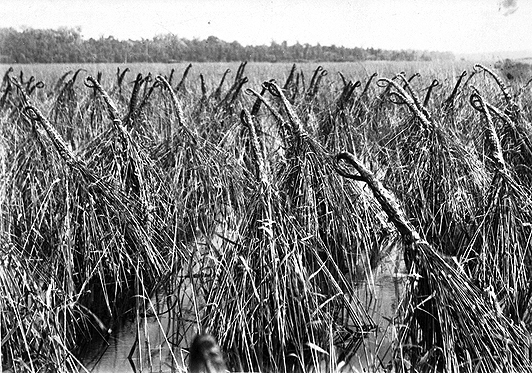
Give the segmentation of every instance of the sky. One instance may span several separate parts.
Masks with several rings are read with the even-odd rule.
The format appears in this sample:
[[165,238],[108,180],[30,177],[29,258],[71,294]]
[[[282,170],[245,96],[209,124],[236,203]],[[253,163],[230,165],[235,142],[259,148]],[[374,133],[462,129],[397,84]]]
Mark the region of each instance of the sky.
[[213,35],[228,42],[237,41],[244,45],[255,45],[286,41],[290,44],[300,43],[400,50],[405,49],[440,51],[449,51],[455,53],[486,53],[491,52],[532,50],[532,0],[168,0],[0,0],[0,27],[13,27],[19,30],[23,27],[40,28],[79,27],[84,38],[97,38],[111,35],[119,39],[142,39],[170,33],[188,39],[196,37],[203,39]]

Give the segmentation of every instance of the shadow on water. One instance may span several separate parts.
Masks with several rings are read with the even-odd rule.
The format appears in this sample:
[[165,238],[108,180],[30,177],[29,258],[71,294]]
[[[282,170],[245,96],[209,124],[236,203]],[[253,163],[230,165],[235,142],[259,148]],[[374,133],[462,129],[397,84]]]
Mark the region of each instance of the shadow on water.
[[[153,303],[159,305],[156,313],[140,316],[136,319],[126,321],[114,331],[110,335],[107,341],[95,343],[87,349],[87,353],[82,362],[90,372],[99,373],[112,372],[116,373],[147,372],[174,372],[185,371],[186,347],[195,335],[192,322],[185,323],[181,320],[176,320],[174,311],[167,306],[161,307],[161,300],[173,308],[171,298],[159,293],[159,299],[152,299]],[[184,309],[180,309],[181,318],[184,314]],[[188,325],[187,330],[184,325]]]

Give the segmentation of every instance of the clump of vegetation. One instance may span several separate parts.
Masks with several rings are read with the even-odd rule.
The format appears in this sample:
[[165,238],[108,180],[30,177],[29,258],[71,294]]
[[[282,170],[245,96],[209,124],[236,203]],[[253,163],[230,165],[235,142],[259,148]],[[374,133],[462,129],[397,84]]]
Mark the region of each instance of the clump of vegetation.
[[526,81],[532,78],[532,65],[529,63],[511,60],[512,59],[506,59],[502,61],[498,61],[495,65],[496,68],[500,70],[503,76],[510,81],[516,79],[514,80]]
[[[136,337],[129,356],[134,369],[155,368],[155,354],[173,371],[184,367],[191,330],[209,330],[219,340],[231,370],[285,372],[318,369],[336,370],[351,363],[369,336],[380,333],[367,305],[358,296],[358,290],[367,283],[371,294],[376,271],[390,251],[402,250],[405,270],[404,291],[395,317],[389,320],[394,336],[390,361],[375,361],[374,371],[461,372],[532,371],[528,350],[530,333],[532,212],[532,129],[531,97],[526,81],[505,82],[493,71],[480,64],[454,78],[432,70],[351,77],[344,72],[332,75],[323,65],[313,69],[303,66],[268,71],[270,77],[254,76],[245,62],[234,69],[206,72],[187,64],[180,79],[174,77],[176,71],[136,72],[133,67],[91,74],[81,68],[42,78],[7,69],[0,87],[0,332],[2,369],[22,372],[83,370],[87,346],[106,341],[127,323],[134,324]],[[160,336],[153,338],[153,324]]]

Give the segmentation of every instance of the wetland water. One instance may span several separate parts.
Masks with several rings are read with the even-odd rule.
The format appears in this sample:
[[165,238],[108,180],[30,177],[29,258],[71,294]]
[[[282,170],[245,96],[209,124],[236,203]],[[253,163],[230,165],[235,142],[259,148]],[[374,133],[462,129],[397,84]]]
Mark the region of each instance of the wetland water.
[[[111,333],[106,344],[100,344],[89,349],[90,353],[83,361],[91,373],[130,373],[141,370],[143,372],[169,372],[184,371],[187,354],[186,347],[190,344],[195,333],[194,325],[194,305],[192,301],[193,289],[186,275],[180,277],[184,279],[180,287],[180,315],[175,312],[168,312],[168,305],[172,305],[175,300],[165,294],[160,294],[151,301],[156,305],[158,316],[139,317],[139,324],[134,320],[126,322]],[[394,248],[373,271],[373,277],[357,286],[357,295],[377,326],[375,333],[371,333],[360,347],[355,358],[350,361],[349,365],[355,372],[389,363],[391,356],[391,345],[394,333],[390,320],[394,317],[400,298],[403,286],[401,273],[405,271],[401,253]],[[182,336],[180,343],[174,346],[170,341],[175,334]]]

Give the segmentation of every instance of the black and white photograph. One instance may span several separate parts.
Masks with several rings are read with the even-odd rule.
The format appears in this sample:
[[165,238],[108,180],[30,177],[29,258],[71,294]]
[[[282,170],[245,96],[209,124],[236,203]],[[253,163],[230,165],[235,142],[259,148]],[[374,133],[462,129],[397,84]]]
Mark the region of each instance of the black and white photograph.
[[532,0],[0,0],[0,373],[532,373]]

